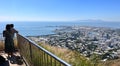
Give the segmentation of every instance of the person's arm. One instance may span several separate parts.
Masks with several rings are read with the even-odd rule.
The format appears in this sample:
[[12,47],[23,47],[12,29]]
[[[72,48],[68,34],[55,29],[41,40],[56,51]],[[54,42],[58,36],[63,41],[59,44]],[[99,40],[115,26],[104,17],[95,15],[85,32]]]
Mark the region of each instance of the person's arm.
[[18,31],[14,29],[13,28],[14,32],[14,33],[18,33]]

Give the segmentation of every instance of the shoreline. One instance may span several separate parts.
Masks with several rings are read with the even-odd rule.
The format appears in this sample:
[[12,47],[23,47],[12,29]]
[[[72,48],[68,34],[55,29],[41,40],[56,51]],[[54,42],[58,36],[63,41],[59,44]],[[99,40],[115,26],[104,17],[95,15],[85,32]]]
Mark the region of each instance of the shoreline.
[[[57,28],[52,31],[54,33],[52,34],[40,35],[31,35],[29,36],[29,35],[25,37],[42,37],[43,36],[44,37],[45,36],[56,35],[55,30],[59,29],[57,30],[65,28],[74,27],[75,26],[76,28],[76,25],[72,26],[46,26],[49,27],[60,27],[58,28]],[[108,27],[101,27],[89,26],[78,26],[77,24],[77,27],[86,27],[90,28],[88,27],[93,28],[97,28],[106,29],[119,30],[120,30],[120,28],[116,28]],[[1,32],[0,34],[2,34]]]
[[[68,26],[66,27],[55,30],[55,34],[44,35],[36,36],[29,36],[27,37],[36,42],[42,42],[42,41],[47,43],[48,44],[52,46],[56,46],[64,48],[66,48],[77,51],[84,55],[84,56],[89,57],[94,54],[101,55],[99,56],[104,55],[104,58],[101,60],[110,59],[115,59],[119,57],[120,57],[119,55],[120,42],[119,43],[120,39],[120,35],[119,33],[120,29],[119,28],[118,33],[116,29],[105,28],[97,27],[90,27],[86,26],[88,27],[83,26],[85,27],[77,26]],[[119,51],[114,51],[114,49],[118,50]],[[110,50],[112,51],[110,54],[109,51]],[[107,54],[108,52],[108,55],[105,54]],[[107,57],[108,56],[110,57]]]

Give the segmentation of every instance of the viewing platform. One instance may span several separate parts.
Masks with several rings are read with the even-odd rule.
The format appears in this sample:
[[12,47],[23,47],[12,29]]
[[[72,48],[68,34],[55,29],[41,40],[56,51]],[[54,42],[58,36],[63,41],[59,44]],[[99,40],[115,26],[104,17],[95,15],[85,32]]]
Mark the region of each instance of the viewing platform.
[[9,58],[7,54],[5,52],[1,51],[0,54],[1,56],[5,58],[6,61],[0,64],[0,66],[26,66],[26,65],[22,58],[20,58],[20,56],[19,52],[14,53],[14,55],[13,56]]

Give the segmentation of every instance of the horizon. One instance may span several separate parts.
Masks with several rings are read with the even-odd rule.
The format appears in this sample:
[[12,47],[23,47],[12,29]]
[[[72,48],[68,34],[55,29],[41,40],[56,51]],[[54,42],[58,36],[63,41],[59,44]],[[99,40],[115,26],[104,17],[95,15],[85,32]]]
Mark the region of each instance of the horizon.
[[108,22],[110,21],[115,22],[120,22],[120,4],[119,5],[120,1],[118,0],[1,0],[0,3],[0,22],[6,22],[17,21],[15,22],[24,21],[52,21],[56,22],[60,21],[64,22],[68,21],[72,21],[89,20],[98,20]]

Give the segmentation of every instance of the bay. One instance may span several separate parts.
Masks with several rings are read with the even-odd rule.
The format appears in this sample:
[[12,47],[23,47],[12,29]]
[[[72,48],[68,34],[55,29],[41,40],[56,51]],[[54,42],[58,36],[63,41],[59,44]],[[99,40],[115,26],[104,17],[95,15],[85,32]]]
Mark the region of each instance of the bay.
[[35,21],[31,22],[27,22],[23,21],[25,22],[0,22],[0,32],[1,34],[4,29],[5,31],[5,25],[8,24],[12,24],[10,23],[14,24],[14,28],[18,30],[20,34],[24,35],[25,36],[36,36],[43,35],[54,34],[54,32],[53,31],[59,27],[56,26],[86,26],[101,27],[105,27],[109,28],[107,27],[112,28],[120,28],[120,22],[33,22]]

